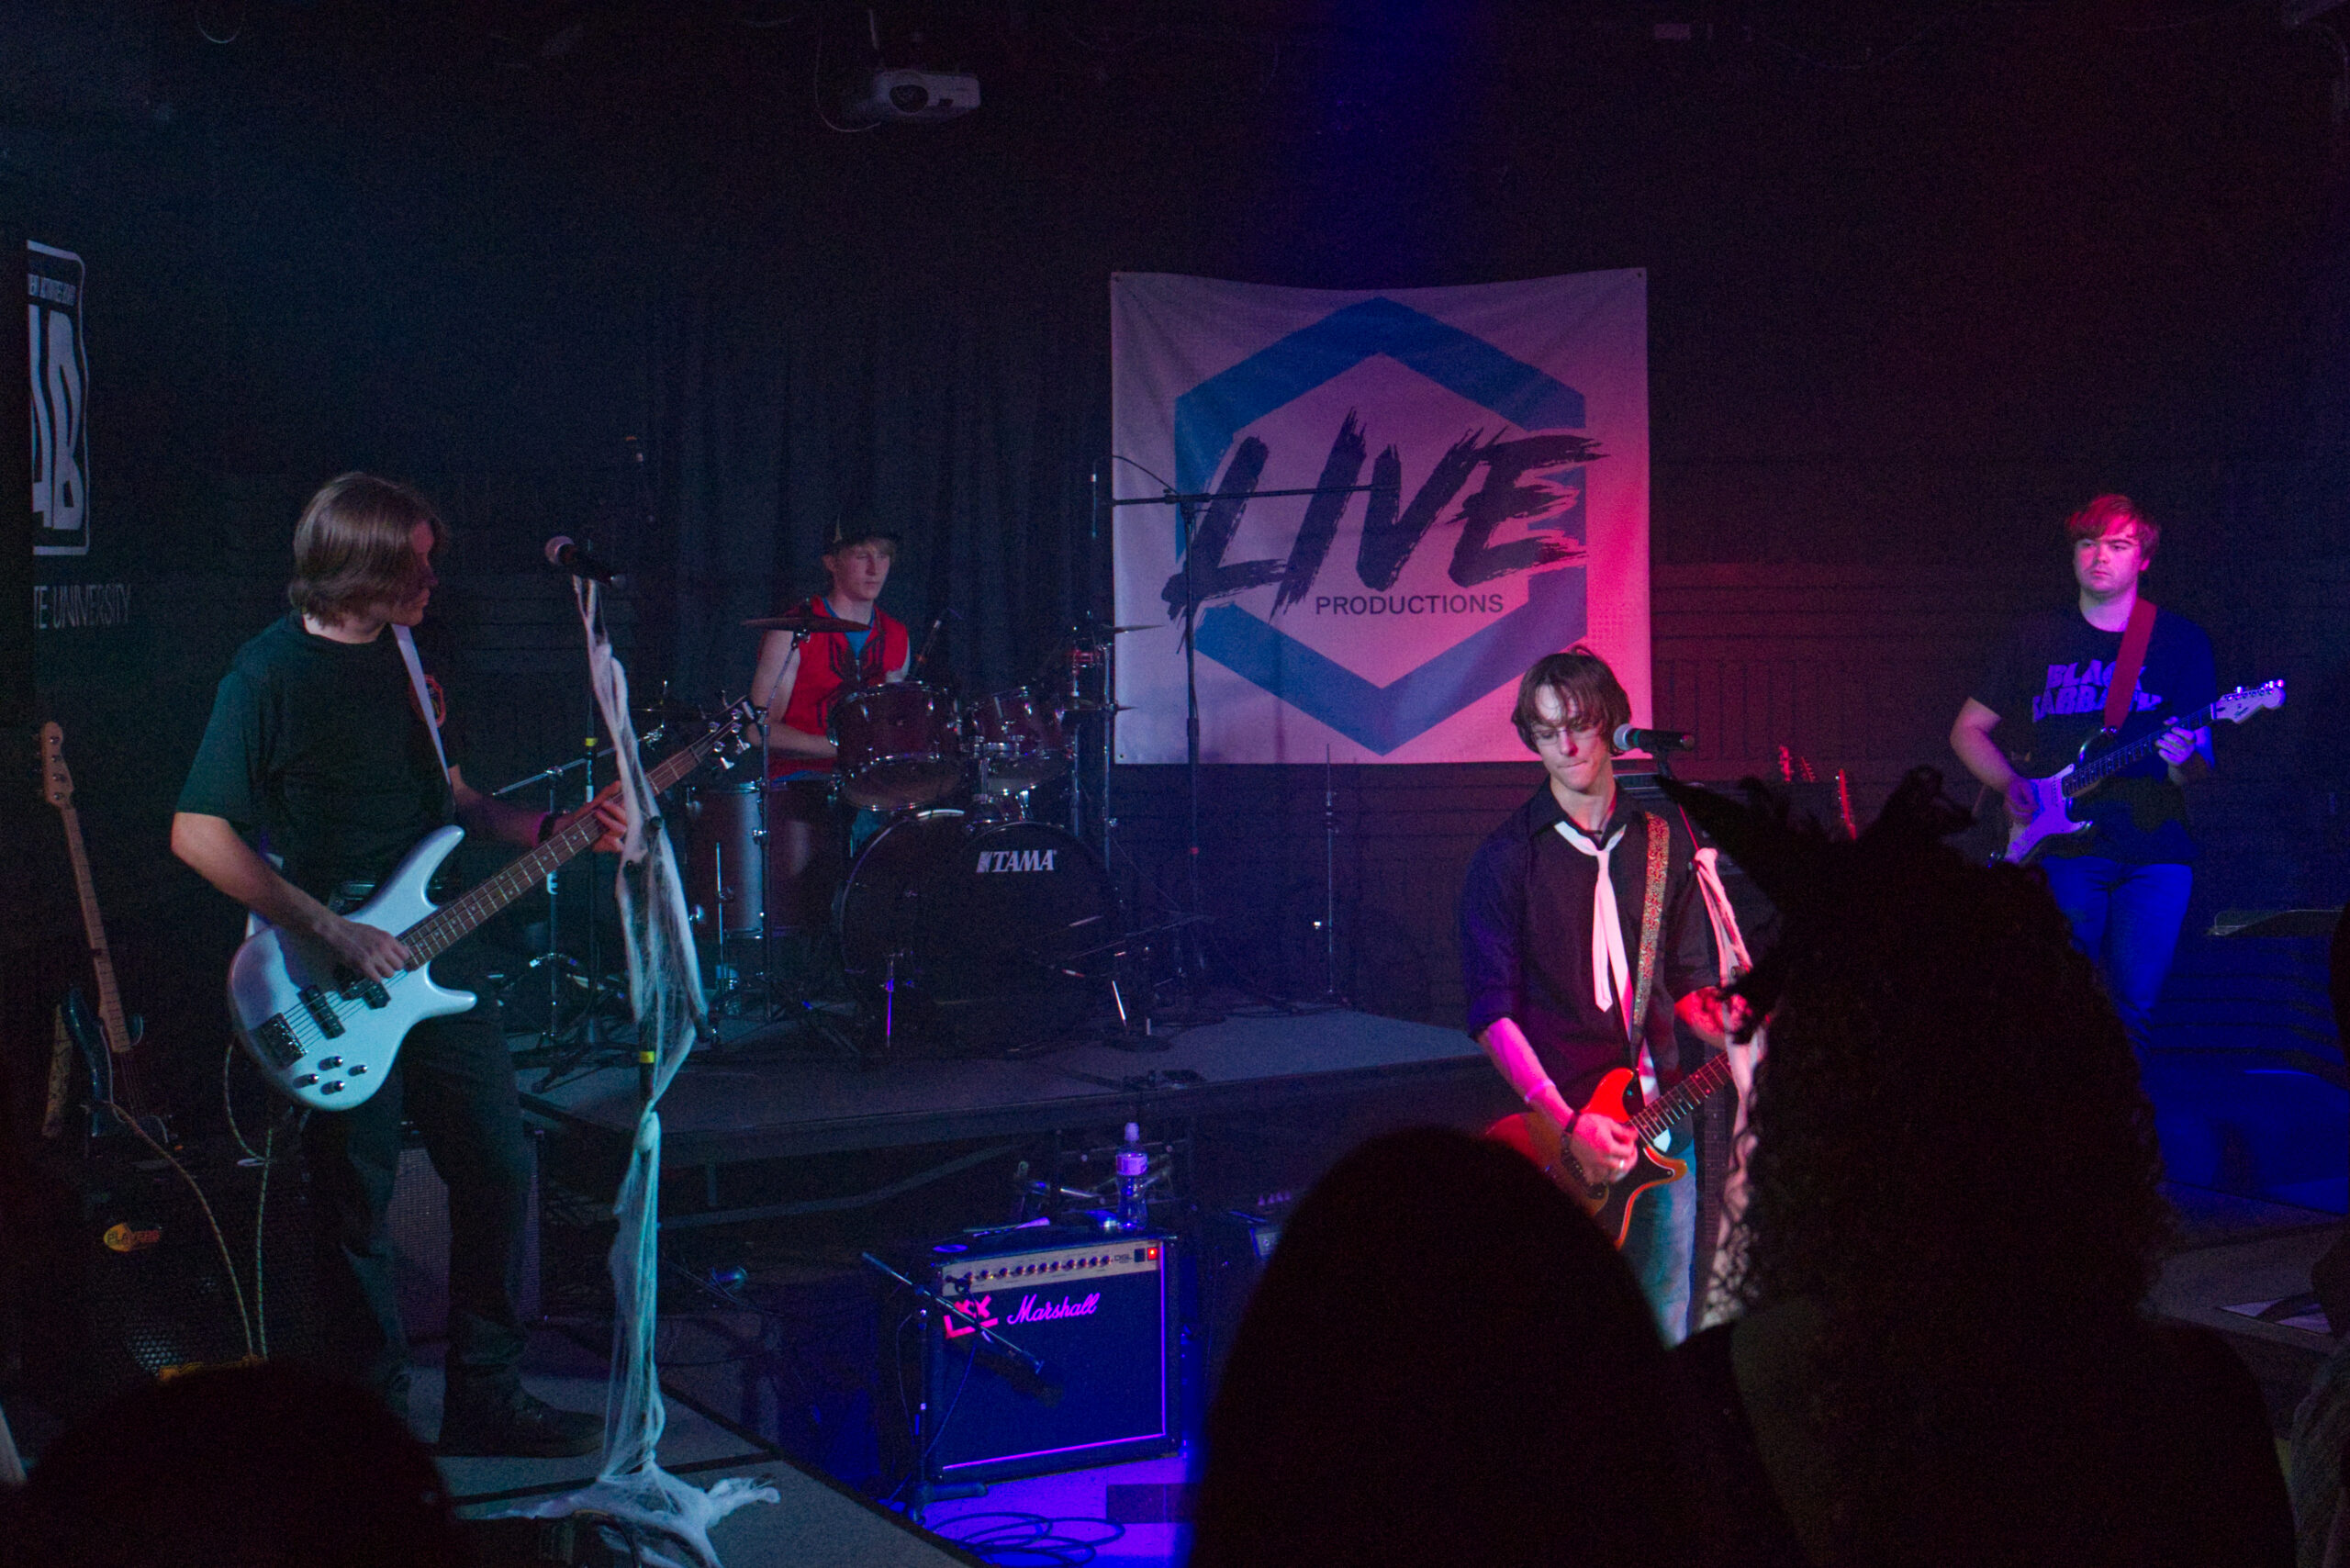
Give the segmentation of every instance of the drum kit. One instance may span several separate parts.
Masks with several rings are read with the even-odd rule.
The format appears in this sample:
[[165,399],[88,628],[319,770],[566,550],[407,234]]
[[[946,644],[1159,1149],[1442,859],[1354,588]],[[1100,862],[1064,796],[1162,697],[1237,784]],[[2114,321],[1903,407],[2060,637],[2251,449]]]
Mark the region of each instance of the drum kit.
[[[684,877],[690,921],[714,963],[719,1002],[750,994],[730,956],[756,942],[772,1019],[791,1002],[776,956],[778,938],[831,938],[873,1045],[885,1051],[907,1035],[974,1049],[1041,1042],[1079,1025],[1106,991],[1123,1016],[1113,967],[1123,938],[1112,879],[1100,854],[1067,828],[1031,816],[1031,794],[1076,767],[1081,721],[1114,715],[1112,640],[1124,627],[1085,630],[1053,655],[1052,678],[959,702],[946,688],[912,680],[842,690],[828,719],[837,759],[830,781],[832,852],[793,876],[780,823],[807,818],[784,793],[811,784],[715,778],[688,791]],[[748,629],[809,634],[867,628],[814,612],[745,621]],[[819,905],[793,882],[811,877],[831,880],[828,929],[811,929]],[[842,856],[851,814],[860,817],[853,855]]]

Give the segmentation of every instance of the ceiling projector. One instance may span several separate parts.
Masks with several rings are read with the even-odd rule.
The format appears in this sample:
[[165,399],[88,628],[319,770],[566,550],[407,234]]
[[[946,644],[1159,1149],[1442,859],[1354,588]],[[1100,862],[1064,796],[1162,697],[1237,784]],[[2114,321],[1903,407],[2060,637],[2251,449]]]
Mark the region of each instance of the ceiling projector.
[[974,75],[909,69],[878,70],[848,90],[843,103],[844,118],[853,123],[867,125],[890,121],[940,121],[958,117],[979,106],[979,84]]

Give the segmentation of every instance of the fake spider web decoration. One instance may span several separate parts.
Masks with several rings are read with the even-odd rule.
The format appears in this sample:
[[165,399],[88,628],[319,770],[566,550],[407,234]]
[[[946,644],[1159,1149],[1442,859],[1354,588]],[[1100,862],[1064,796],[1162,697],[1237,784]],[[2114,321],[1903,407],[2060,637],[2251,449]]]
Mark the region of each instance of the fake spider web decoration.
[[[778,1503],[778,1492],[745,1477],[726,1477],[706,1491],[661,1470],[655,1458],[666,1420],[653,1344],[656,1322],[661,1128],[657,1103],[709,1024],[680,879],[666,835],[658,831],[658,804],[641,763],[630,712],[626,673],[609,644],[595,582],[575,578],[574,588],[588,645],[593,688],[619,767],[628,826],[616,880],[639,1053],[652,1053],[650,1089],[640,1110],[629,1164],[614,1206],[619,1227],[610,1256],[615,1315],[611,1380],[607,1392],[604,1446],[597,1480],[590,1486],[514,1511],[520,1517],[551,1518],[576,1512],[607,1514],[681,1543],[702,1568],[721,1568],[708,1531],[718,1519],[751,1502]],[[643,1561],[684,1568],[653,1549],[643,1550]]]

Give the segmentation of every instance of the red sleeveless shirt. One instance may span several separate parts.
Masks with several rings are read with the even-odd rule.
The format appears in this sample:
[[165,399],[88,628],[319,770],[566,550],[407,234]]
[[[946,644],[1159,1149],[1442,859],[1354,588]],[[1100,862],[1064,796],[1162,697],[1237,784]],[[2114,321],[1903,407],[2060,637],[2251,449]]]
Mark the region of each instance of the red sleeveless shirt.
[[[826,735],[833,708],[845,688],[882,686],[890,673],[907,665],[910,645],[907,627],[877,608],[861,655],[852,655],[846,633],[815,633],[800,642],[799,669],[781,721],[786,726],[816,735]],[[834,770],[834,759],[777,756],[773,760],[774,776]],[[816,595],[798,608],[823,614],[832,613],[823,597]]]

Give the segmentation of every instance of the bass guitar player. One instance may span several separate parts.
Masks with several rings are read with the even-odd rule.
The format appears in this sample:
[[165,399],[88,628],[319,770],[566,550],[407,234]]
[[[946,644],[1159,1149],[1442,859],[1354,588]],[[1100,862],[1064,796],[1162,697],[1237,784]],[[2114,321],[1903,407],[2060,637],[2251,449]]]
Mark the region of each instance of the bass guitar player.
[[[347,917],[421,838],[452,823],[522,847],[545,840],[568,824],[487,797],[471,787],[443,750],[439,698],[408,641],[437,584],[431,561],[446,531],[430,505],[409,487],[361,473],[332,479],[311,498],[295,532],[291,611],[243,645],[225,677],[173,822],[173,850],[212,885],[265,920],[336,955],[356,979],[385,980],[420,961],[394,934]],[[322,1340],[337,1372],[370,1385],[405,1419],[408,1381],[407,1334],[397,1314],[385,1221],[399,1156],[402,1119],[414,1120],[450,1193],[448,1387],[439,1444],[447,1454],[555,1457],[590,1453],[600,1444],[600,1417],[551,1407],[522,1389],[517,1371],[524,1338],[517,1310],[530,1169],[510,1059],[492,1005],[418,1024],[380,1090],[352,1109],[311,1114],[303,1139],[319,1234]],[[458,991],[487,991],[484,962],[464,941],[432,960],[431,979]],[[588,807],[614,835],[626,830],[616,795]],[[265,836],[275,865],[246,835]]]

